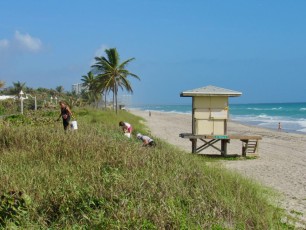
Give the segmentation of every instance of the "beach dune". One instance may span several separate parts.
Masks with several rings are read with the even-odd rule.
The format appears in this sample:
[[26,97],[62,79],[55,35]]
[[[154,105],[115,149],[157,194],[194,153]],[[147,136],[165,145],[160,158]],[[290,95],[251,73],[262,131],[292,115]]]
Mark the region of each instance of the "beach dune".
[[[306,223],[306,135],[294,133],[287,133],[276,130],[271,130],[250,126],[232,122],[228,122],[228,134],[255,135],[259,135],[263,138],[260,142],[259,147],[259,157],[251,160],[223,161],[222,162],[226,168],[237,171],[241,174],[254,180],[266,186],[273,188],[281,194],[280,207],[284,208],[289,213],[297,215],[302,221]],[[183,133],[191,132],[191,115],[185,114],[158,112],[151,112],[151,117],[147,111],[133,110],[132,113],[146,119],[146,124],[150,129],[152,135],[162,139],[190,153],[191,151],[191,142],[187,139],[180,138],[178,134]],[[238,140],[232,140],[228,147],[228,154],[241,154],[241,142]],[[209,148],[202,153],[211,154],[216,154],[217,151]]]

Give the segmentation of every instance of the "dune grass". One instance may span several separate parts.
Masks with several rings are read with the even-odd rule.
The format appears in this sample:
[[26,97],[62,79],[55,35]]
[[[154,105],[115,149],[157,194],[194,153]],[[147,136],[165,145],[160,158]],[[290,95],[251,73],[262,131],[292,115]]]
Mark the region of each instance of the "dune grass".
[[288,225],[281,222],[284,213],[272,204],[273,193],[257,184],[224,169],[218,164],[207,164],[205,158],[195,156],[182,151],[156,138],[157,147],[153,148],[142,147],[141,143],[134,138],[129,139],[122,135],[117,122],[124,120],[134,125],[134,132],[148,133],[147,128],[143,126],[142,119],[123,111],[116,115],[112,112],[83,109],[76,112],[79,130],[65,133],[60,122],[54,124],[53,120],[58,116],[56,112],[42,112],[34,118],[33,114],[28,116],[25,122],[18,122],[22,118],[15,118],[3,123],[0,127],[0,194],[1,198],[0,209],[0,226],[8,228],[15,227],[35,229],[201,229],[291,229]]

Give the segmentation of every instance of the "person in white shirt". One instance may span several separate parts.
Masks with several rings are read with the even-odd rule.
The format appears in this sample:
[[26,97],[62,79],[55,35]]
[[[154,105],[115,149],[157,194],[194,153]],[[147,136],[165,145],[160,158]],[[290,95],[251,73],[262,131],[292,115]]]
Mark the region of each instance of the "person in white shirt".
[[149,146],[153,147],[151,146],[156,146],[156,144],[153,139],[147,136],[143,135],[139,133],[138,132],[137,137],[140,141],[141,139],[143,143],[143,146]]

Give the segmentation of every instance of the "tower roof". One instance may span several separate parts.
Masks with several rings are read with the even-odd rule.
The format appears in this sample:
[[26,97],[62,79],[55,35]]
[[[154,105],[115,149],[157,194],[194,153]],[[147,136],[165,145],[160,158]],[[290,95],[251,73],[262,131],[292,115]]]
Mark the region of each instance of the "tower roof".
[[190,90],[184,91],[180,94],[181,97],[185,97],[202,96],[221,96],[236,97],[241,95],[242,93],[237,91],[231,90],[210,85],[208,86],[207,86]]

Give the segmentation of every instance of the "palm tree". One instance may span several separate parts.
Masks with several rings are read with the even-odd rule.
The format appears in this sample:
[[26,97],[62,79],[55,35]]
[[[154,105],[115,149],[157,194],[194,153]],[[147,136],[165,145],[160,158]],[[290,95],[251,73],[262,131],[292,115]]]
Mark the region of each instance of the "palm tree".
[[118,89],[125,90],[131,93],[133,93],[132,87],[130,82],[127,77],[131,76],[139,80],[141,79],[137,75],[130,72],[125,67],[136,58],[131,58],[121,63],[120,62],[120,58],[116,48],[112,48],[105,50],[107,57],[95,57],[96,63],[92,67],[96,69],[99,73],[97,79],[100,83],[99,87],[102,91],[106,92],[113,91],[113,105],[116,106],[116,114],[118,109],[117,99]]
[[20,91],[24,89],[25,87],[26,82],[25,84],[25,82],[23,83],[19,81],[17,82],[13,82],[13,93],[19,95]]
[[83,82],[83,86],[87,87],[88,90],[92,90],[94,88],[95,82],[95,77],[94,75],[91,71],[86,74],[88,75],[83,75],[81,81]]
[[58,86],[54,89],[60,94],[62,94],[64,91],[64,87],[62,86]]
[[83,86],[84,86],[87,88],[83,90],[82,94],[85,95],[90,102],[94,101],[94,103],[96,106],[97,108],[98,104],[98,100],[100,99],[100,92],[98,88],[97,87],[98,82],[97,84],[96,78],[92,72],[91,71],[86,74],[88,75],[83,75],[81,81],[83,81]]

